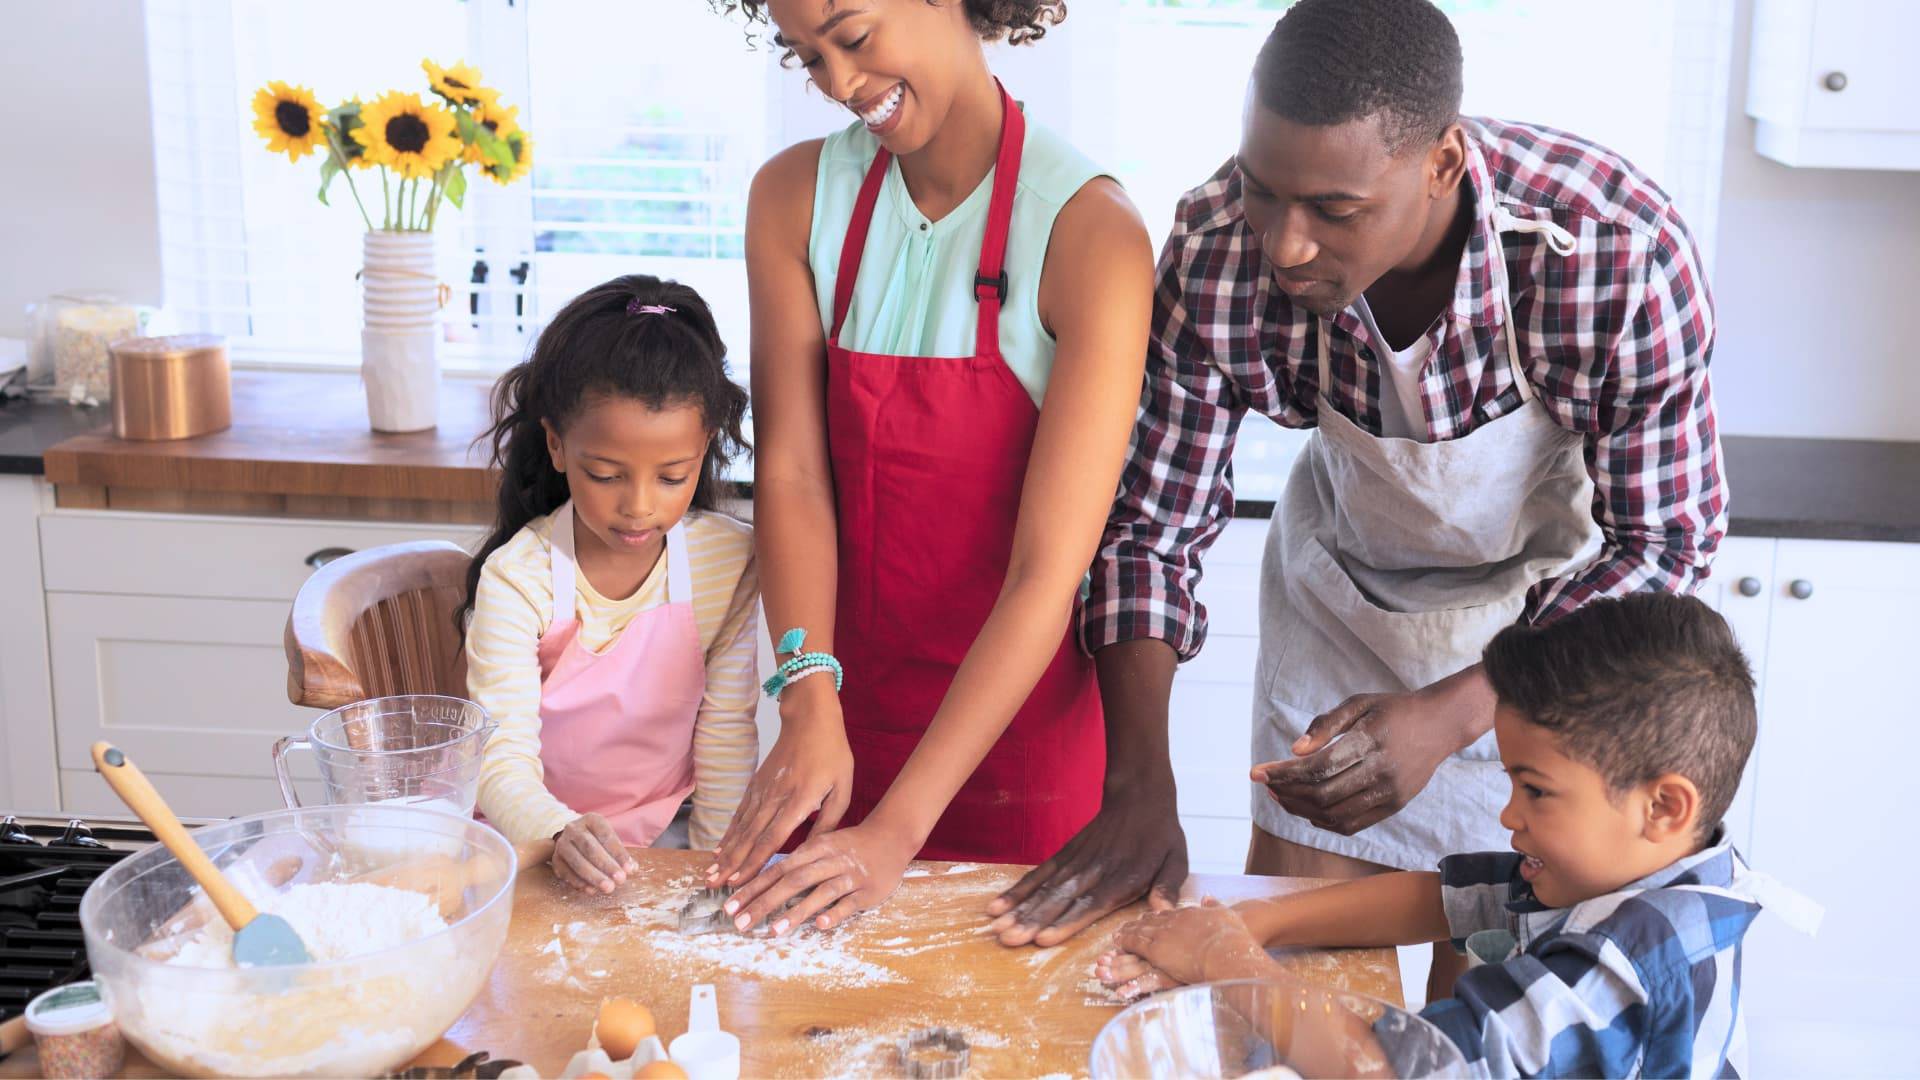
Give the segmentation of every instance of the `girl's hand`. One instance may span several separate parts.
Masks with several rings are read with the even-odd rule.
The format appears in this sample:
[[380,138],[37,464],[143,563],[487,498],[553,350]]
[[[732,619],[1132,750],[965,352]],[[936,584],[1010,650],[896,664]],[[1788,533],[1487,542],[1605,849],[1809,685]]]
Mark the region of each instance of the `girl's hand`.
[[[820,930],[829,928],[886,899],[897,888],[918,846],[869,822],[845,829],[813,835],[790,855],[735,891],[724,907],[742,931],[771,916],[776,936],[811,919]],[[784,907],[794,897],[800,897],[790,910]]]
[[550,866],[561,880],[583,891],[610,893],[639,867],[607,820],[597,813],[588,813],[577,818],[556,834]]
[[1094,972],[1099,981],[1120,996],[1130,1000],[1184,984],[1156,968],[1135,954],[1117,948],[1107,951],[1095,959]]
[[809,815],[818,814],[809,836],[816,837],[837,827],[848,807],[853,776],[853,759],[846,735],[839,699],[827,678],[818,676],[795,685],[783,697],[781,732],[772,751],[754,775],[716,851],[716,860],[706,873],[709,886],[749,883]]
[[1203,905],[1150,913],[1122,927],[1115,939],[1120,948],[1177,983],[1193,983],[1252,974],[1271,964],[1259,942],[1254,939],[1238,912],[1208,897]]

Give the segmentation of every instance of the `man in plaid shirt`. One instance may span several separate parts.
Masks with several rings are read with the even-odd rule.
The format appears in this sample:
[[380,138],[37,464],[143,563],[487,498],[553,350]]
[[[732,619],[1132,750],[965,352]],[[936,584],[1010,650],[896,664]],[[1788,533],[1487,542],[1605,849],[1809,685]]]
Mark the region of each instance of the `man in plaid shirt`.
[[[1342,877],[1431,864],[1443,854],[1500,846],[1497,811],[1507,789],[1491,744],[1493,697],[1476,662],[1480,649],[1503,624],[1550,621],[1597,597],[1696,588],[1724,531],[1725,500],[1708,372],[1714,321],[1696,247],[1667,195],[1613,152],[1549,128],[1458,116],[1462,59],[1451,24],[1426,0],[1300,0],[1275,27],[1255,66],[1238,154],[1182,200],[1163,250],[1140,418],[1084,611],[1084,636],[1100,667],[1109,736],[1108,804],[1082,834],[997,903],[1025,927],[1079,926],[1146,891],[1170,899],[1187,872],[1166,749],[1168,700],[1175,666],[1202,648],[1207,612],[1195,599],[1203,554],[1233,514],[1230,460],[1239,426],[1249,410],[1313,433],[1277,506],[1262,574],[1260,666],[1255,674],[1253,872]],[[1451,953],[1436,962],[1436,993],[1452,973]]]

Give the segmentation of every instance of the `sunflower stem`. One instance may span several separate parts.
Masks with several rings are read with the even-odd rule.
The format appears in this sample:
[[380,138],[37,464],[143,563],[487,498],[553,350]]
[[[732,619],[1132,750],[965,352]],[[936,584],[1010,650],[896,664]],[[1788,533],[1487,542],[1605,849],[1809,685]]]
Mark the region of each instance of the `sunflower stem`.
[[390,189],[387,169],[384,164],[380,166],[383,194],[383,230],[391,230],[393,226],[393,201]]
[[327,136],[330,149],[339,165],[341,171],[348,183],[350,191],[368,230],[373,230],[370,219],[353,179],[351,166],[342,149],[338,132],[328,127]]

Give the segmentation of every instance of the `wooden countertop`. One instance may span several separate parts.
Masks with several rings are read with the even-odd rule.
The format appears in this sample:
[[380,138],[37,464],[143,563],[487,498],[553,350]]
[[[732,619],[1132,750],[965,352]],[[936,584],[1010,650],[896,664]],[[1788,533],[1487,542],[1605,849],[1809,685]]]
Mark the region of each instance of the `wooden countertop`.
[[441,385],[438,428],[406,435],[374,433],[367,426],[364,394],[357,373],[240,371],[232,373],[234,426],[225,431],[185,440],[125,442],[106,430],[72,436],[44,451],[45,476],[53,484],[112,489],[143,489],[234,494],[490,503],[497,493],[485,467],[485,452],[472,444],[488,424],[489,381],[445,378]]
[[[625,995],[651,1007],[665,1040],[685,1030],[690,987],[705,981],[717,986],[721,1025],[742,1038],[742,1076],[899,1075],[894,1049],[900,1036],[924,1026],[961,1028],[973,1044],[971,1076],[1084,1075],[1095,1034],[1120,1008],[1091,977],[1091,963],[1129,913],[1116,914],[1056,949],[1006,949],[979,934],[986,902],[1019,877],[1022,867],[919,862],[888,904],[819,939],[780,946],[731,934],[686,938],[672,930],[673,911],[711,856],[687,852],[635,852],[643,871],[613,896],[583,896],[559,884],[542,865],[524,871],[517,885],[509,941],[478,1000],[421,1062],[449,1063],[475,1050],[532,1064],[542,1075],[554,1076],[587,1040],[601,999]],[[1397,961],[1392,949],[1300,950],[1286,961],[1301,977],[1402,1004]],[[1198,875],[1186,891],[1231,900],[1293,892],[1319,883],[1304,879]],[[31,1076],[36,1063],[30,1050],[0,1064],[0,1077]],[[155,1076],[151,1066],[131,1054],[128,1076]]]

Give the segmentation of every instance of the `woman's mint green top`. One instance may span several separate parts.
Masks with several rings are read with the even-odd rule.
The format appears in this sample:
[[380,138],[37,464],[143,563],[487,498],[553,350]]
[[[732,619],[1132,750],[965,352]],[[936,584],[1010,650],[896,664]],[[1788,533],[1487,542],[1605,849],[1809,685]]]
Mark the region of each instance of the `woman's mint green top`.
[[[934,222],[921,213],[908,194],[896,159],[890,166],[877,201],[854,294],[839,342],[854,351],[900,356],[963,357],[975,355],[976,305],[973,287],[994,179],[994,170],[947,216]],[[1029,119],[1004,262],[1010,290],[1000,318],[1000,346],[1005,362],[1038,406],[1044,395],[1057,344],[1039,319],[1038,290],[1049,239],[1058,211],[1088,180],[1107,174],[1058,136]],[[878,141],[858,121],[825,139],[817,175],[809,255],[823,327],[831,333],[832,305],[842,247],[860,187],[878,149]]]

